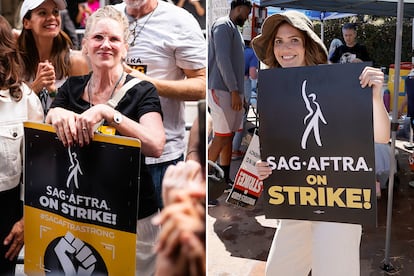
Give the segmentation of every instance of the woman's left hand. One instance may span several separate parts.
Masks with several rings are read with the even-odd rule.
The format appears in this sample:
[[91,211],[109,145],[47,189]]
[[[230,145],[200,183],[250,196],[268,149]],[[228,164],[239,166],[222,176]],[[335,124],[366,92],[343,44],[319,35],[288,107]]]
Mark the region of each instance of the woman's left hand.
[[384,74],[380,69],[371,67],[365,67],[361,74],[359,78],[360,80],[361,87],[364,88],[368,86],[372,88],[373,127],[374,133],[374,139],[376,143],[388,143],[390,136],[390,122],[389,118],[388,113],[385,107],[382,95],[382,90],[384,79]]
[[24,222],[23,218],[22,218],[14,224],[10,232],[3,242],[4,245],[10,245],[9,249],[8,250],[5,255],[5,258],[10,260],[11,261],[16,258],[24,244]]
[[87,145],[93,140],[94,134],[96,130],[106,117],[110,117],[110,115],[103,115],[106,114],[113,114],[114,110],[106,104],[97,104],[88,109],[81,114],[76,121],[76,127],[78,135],[77,139],[79,146]]
[[363,88],[367,87],[372,87],[373,91],[373,97],[381,97],[381,90],[383,85],[384,79],[384,75],[382,71],[380,69],[372,67],[366,66],[359,77],[361,86]]

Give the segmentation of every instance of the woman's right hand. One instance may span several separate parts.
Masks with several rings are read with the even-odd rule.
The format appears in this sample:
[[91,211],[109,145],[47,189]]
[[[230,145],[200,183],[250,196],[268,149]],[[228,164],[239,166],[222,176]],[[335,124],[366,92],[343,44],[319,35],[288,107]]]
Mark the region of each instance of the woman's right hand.
[[49,91],[52,92],[52,91],[56,91],[55,82],[55,74],[54,67],[50,62],[46,60],[45,62],[39,62],[37,70],[36,77],[32,84],[32,90],[37,94],[39,94],[42,89],[45,88]]
[[268,162],[260,160],[256,162],[255,167],[256,167],[259,179],[261,181],[267,178],[272,174],[272,170],[269,165]]
[[46,117],[45,122],[53,126],[59,139],[65,147],[74,145],[77,141],[77,133],[76,122],[79,115],[73,112],[59,107],[54,108],[50,109]]

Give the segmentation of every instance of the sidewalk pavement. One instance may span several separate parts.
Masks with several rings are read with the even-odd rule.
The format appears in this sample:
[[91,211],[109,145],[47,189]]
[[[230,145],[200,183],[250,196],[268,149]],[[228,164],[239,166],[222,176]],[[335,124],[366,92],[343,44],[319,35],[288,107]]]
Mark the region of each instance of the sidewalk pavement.
[[[265,219],[263,213],[263,203],[260,199],[255,210],[246,210],[226,203],[227,192],[218,199],[219,205],[208,208],[207,225],[207,239],[208,275],[221,276],[259,276],[264,275],[266,258],[275,232],[275,220]],[[410,169],[408,163],[409,152],[402,147],[402,142],[397,143],[399,153],[397,157],[399,165],[396,184],[394,190],[393,210],[390,249],[390,263],[397,271],[393,273],[387,273],[382,270],[385,251],[387,200],[388,190],[382,190],[382,197],[378,201],[378,227],[364,228],[361,243],[361,276],[395,275],[404,276],[414,276],[414,188],[409,187],[408,182],[414,179],[414,174]],[[232,161],[232,172],[234,176],[242,160]]]

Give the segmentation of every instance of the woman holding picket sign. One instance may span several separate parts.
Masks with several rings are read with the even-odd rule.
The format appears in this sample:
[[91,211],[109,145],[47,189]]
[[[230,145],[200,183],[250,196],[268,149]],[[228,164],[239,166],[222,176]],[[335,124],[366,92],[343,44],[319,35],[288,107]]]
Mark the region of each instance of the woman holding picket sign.
[[145,156],[160,157],[165,143],[165,134],[162,122],[162,111],[157,91],[153,84],[147,81],[142,81],[124,72],[123,61],[126,55],[128,45],[127,40],[129,32],[127,17],[121,12],[117,11],[114,7],[108,5],[97,10],[87,19],[83,43],[83,52],[91,62],[92,72],[87,75],[76,77],[70,77],[61,87],[46,118],[46,122],[52,124],[56,131],[58,137],[66,147],[76,144],[80,146],[88,145],[92,140],[96,131],[108,134],[115,134],[140,139],[142,147],[140,174],[140,185],[137,230],[137,250],[136,259],[137,275],[152,275],[155,270],[155,253],[154,248],[160,228],[151,224],[151,218],[158,213],[158,208],[156,203],[154,186],[144,161]]
[[[359,257],[359,251],[361,235],[361,225],[344,223],[292,220],[283,219],[278,221],[277,230],[268,257],[266,267],[266,275],[284,275],[307,276],[311,270],[313,275],[320,276],[354,276],[360,274]],[[258,58],[270,68],[283,67],[281,68],[327,64],[327,51],[323,43],[313,30],[312,22],[303,14],[295,11],[287,11],[280,14],[274,14],[266,19],[262,28],[262,33],[253,39],[252,46]],[[381,90],[383,82],[383,74],[380,69],[365,67],[360,76],[361,88],[372,87],[373,95],[373,104],[374,138],[376,143],[387,143],[390,136],[390,122],[381,97]],[[256,165],[260,180],[267,179],[272,172],[267,161],[258,161]]]

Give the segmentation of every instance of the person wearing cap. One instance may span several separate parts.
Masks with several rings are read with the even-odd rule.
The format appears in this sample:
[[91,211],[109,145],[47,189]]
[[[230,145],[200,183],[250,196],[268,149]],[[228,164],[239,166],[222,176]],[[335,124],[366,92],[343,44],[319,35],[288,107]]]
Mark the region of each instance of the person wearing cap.
[[367,49],[364,45],[359,44],[356,39],[357,35],[356,24],[352,23],[345,23],[342,28],[342,32],[345,44],[338,47],[336,49],[330,57],[329,61],[333,63],[351,63],[367,61],[371,61]]
[[32,89],[41,99],[45,114],[52,101],[50,97],[56,94],[57,88],[61,86],[68,76],[83,75],[89,73],[89,63],[85,56],[82,55],[80,51],[71,50],[71,40],[61,29],[61,16],[59,11],[66,9],[66,4],[65,0],[25,0],[21,6],[20,15],[23,28],[17,42],[20,50],[24,68],[23,73],[24,79],[29,83]]
[[[284,275],[307,276],[311,270],[313,275],[324,276],[356,276],[360,274],[359,257],[359,251],[361,236],[361,225],[344,223],[282,219],[278,221],[277,230],[270,249],[266,265],[266,275]],[[302,13],[295,11],[287,11],[280,14],[274,14],[265,20],[262,27],[262,33],[252,40],[252,46],[259,60],[271,68],[281,67],[283,68],[324,64],[328,62],[327,57],[328,53],[323,43],[313,30],[312,22]],[[365,67],[360,76],[361,87],[372,87],[373,95],[373,102],[374,140],[379,143],[387,143],[390,136],[390,124],[388,116],[382,101],[381,92],[383,80],[383,74],[380,69]],[[266,179],[273,172],[266,161],[258,161],[256,165],[260,180]]]
[[232,0],[229,15],[218,19],[212,24],[208,44],[208,104],[210,109],[213,125],[214,136],[208,149],[208,160],[215,162],[220,158],[220,165],[224,171],[226,180],[231,185],[233,181],[229,178],[232,149],[232,142],[235,132],[242,129],[242,123],[244,112],[243,108],[244,104],[244,71],[245,67],[244,54],[244,44],[242,36],[237,26],[242,27],[247,19],[250,13],[252,5],[250,1],[246,0]]

